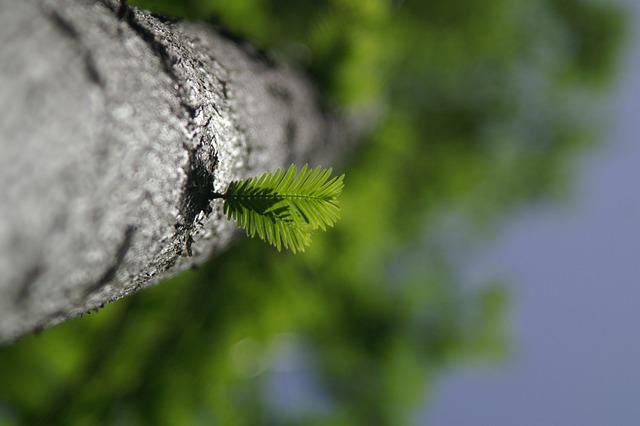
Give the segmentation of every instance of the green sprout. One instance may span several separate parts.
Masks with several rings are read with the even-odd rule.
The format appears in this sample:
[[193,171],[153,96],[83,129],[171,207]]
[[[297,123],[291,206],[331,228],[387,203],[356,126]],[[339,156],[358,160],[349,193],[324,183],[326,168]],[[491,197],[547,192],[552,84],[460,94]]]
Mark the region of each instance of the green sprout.
[[318,229],[324,230],[334,225],[339,218],[340,207],[337,199],[343,188],[344,175],[331,178],[332,169],[319,166],[312,170],[305,164],[298,174],[296,166],[292,165],[285,171],[281,169],[244,180],[231,182],[224,194],[216,194],[216,197],[224,199],[224,211],[228,218],[234,220],[251,237],[256,236],[274,246],[280,251],[283,247],[295,253],[304,251],[311,241],[311,234]]

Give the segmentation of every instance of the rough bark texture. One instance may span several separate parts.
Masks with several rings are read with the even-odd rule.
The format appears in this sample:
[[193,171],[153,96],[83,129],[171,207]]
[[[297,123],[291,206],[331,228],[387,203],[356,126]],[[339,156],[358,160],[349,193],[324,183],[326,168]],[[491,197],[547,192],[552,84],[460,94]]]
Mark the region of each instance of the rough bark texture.
[[227,246],[236,227],[222,216],[220,200],[211,200],[212,192],[224,190],[230,181],[310,158],[326,160],[341,150],[338,125],[319,109],[309,84],[289,70],[277,66],[251,47],[226,39],[204,24],[170,22],[114,1],[70,0],[0,0],[0,255],[0,341],[8,342],[23,334],[46,327],[125,296],[198,263]]

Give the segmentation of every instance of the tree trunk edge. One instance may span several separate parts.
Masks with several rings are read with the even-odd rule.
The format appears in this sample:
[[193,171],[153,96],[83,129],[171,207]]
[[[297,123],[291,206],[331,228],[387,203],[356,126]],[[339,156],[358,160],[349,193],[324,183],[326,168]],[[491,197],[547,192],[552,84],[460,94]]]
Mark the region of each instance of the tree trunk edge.
[[241,179],[293,163],[335,160],[341,158],[356,139],[344,120],[323,110],[310,83],[290,69],[278,65],[221,36],[204,24],[168,21],[114,0],[32,0],[24,2],[0,0],[0,38],[5,44],[0,50],[0,87],[0,109],[3,153],[0,157],[0,203],[11,208],[0,211],[0,342],[10,342],[25,334],[46,328],[121,298],[200,263],[224,249],[232,239],[235,226],[224,218],[221,201],[213,199],[231,180]]

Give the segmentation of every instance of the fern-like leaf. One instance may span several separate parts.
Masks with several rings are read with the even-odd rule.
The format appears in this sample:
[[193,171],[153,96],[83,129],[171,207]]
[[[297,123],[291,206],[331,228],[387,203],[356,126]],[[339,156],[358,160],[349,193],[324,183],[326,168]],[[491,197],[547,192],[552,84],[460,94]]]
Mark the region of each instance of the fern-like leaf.
[[339,205],[337,199],[343,188],[344,175],[331,178],[332,168],[326,169],[319,166],[313,170],[305,164],[298,174],[296,166],[292,165],[285,171],[281,169],[242,181],[232,181],[223,197],[225,201],[224,208],[225,214],[231,219],[235,220],[240,227],[244,228],[249,236],[257,235],[263,240],[273,245],[279,250],[283,247],[295,252],[304,250],[310,244],[312,232],[318,229],[324,230],[328,227],[333,226],[339,218]]

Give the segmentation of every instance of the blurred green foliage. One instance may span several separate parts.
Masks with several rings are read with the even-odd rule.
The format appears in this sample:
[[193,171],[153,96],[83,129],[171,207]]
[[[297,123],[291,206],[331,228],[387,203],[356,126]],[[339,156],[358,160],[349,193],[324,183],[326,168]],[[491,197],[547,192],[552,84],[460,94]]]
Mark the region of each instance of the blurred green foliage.
[[245,240],[206,265],[89,316],[68,323],[0,350],[0,424],[168,424],[246,425],[253,424],[403,424],[410,421],[416,404],[431,390],[444,366],[472,356],[500,357],[504,352],[505,289],[498,283],[469,287],[464,278],[465,255],[509,214],[543,198],[564,193],[572,159],[592,138],[594,111],[587,106],[610,76],[622,32],[621,11],[600,2],[584,0],[329,0],[313,1],[257,0],[138,0],[134,4],[178,17],[206,20],[225,27],[307,71],[316,82],[327,104],[346,109],[373,105],[381,111],[381,120],[348,167],[341,224],[318,237],[303,256],[280,254],[259,242]]

